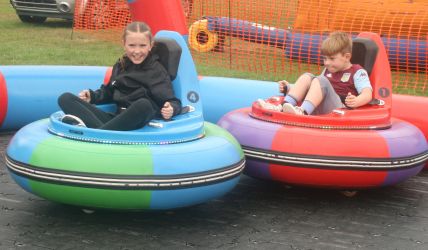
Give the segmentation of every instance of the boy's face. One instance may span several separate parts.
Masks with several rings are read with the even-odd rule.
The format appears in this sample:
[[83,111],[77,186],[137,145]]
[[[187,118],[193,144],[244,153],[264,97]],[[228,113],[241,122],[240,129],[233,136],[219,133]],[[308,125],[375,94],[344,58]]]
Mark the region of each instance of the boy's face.
[[351,54],[349,53],[339,53],[329,56],[323,56],[324,60],[324,64],[327,69],[331,72],[334,73],[345,70],[345,69],[349,68],[351,64],[350,62]]
[[145,60],[149,53],[152,47],[152,42],[151,44],[150,38],[146,33],[136,32],[128,32],[126,36],[126,38],[124,42],[124,49],[127,56],[134,64],[139,64],[143,62]]

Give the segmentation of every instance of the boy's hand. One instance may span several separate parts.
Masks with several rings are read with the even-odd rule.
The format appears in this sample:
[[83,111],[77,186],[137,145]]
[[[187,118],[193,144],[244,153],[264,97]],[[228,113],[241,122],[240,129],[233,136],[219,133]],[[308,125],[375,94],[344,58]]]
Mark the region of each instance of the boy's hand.
[[165,102],[165,103],[161,110],[162,117],[166,120],[172,119],[171,118],[173,114],[173,108],[169,102]]
[[286,80],[282,80],[278,82],[279,86],[279,92],[282,93],[287,94],[287,93],[289,89],[289,84]]
[[345,100],[346,107],[347,106],[353,108],[354,108],[358,107],[357,98],[355,95],[353,95],[349,92]]
[[90,93],[89,90],[84,90],[79,93],[79,98],[89,103],[91,99]]

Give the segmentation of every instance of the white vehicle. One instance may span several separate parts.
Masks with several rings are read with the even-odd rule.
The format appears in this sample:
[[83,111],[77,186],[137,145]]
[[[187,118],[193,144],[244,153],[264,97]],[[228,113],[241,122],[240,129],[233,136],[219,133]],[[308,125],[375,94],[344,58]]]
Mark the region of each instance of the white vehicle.
[[43,23],[48,17],[53,18],[60,18],[69,20],[73,19],[75,4],[75,0],[10,0],[11,5],[14,7],[18,16],[22,22],[35,23]]

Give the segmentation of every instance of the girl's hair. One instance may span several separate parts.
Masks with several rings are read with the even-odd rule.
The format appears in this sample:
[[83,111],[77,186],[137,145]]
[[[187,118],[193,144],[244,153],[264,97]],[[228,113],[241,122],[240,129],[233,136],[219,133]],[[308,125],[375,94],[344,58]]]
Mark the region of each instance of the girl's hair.
[[142,22],[135,21],[128,24],[125,28],[122,35],[122,38],[125,42],[127,34],[130,32],[145,33],[147,32],[150,42],[152,42],[152,33],[150,28],[146,23]]
[[348,34],[344,32],[334,32],[330,34],[328,38],[323,41],[321,47],[321,54],[325,56],[331,56],[336,54],[339,53],[345,54],[346,53],[351,53],[352,55],[352,40],[349,34]]
[[[125,41],[127,36],[129,32],[146,33],[149,39],[150,43],[152,43],[153,37],[150,27],[146,24],[147,23],[135,21],[130,23],[125,27],[123,31],[122,36],[123,41]],[[122,67],[122,70],[124,70],[126,55],[123,55],[119,60],[120,63]]]

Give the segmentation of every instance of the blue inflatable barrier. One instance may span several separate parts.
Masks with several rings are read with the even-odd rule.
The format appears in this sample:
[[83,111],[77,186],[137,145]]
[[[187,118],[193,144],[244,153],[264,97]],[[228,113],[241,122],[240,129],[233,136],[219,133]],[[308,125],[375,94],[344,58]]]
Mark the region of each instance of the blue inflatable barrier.
[[41,118],[45,118],[55,111],[59,110],[57,103],[57,99],[62,93],[66,92],[79,93],[81,90],[89,88],[96,89],[102,84],[108,67],[69,66],[0,66],[0,130],[14,130]]

